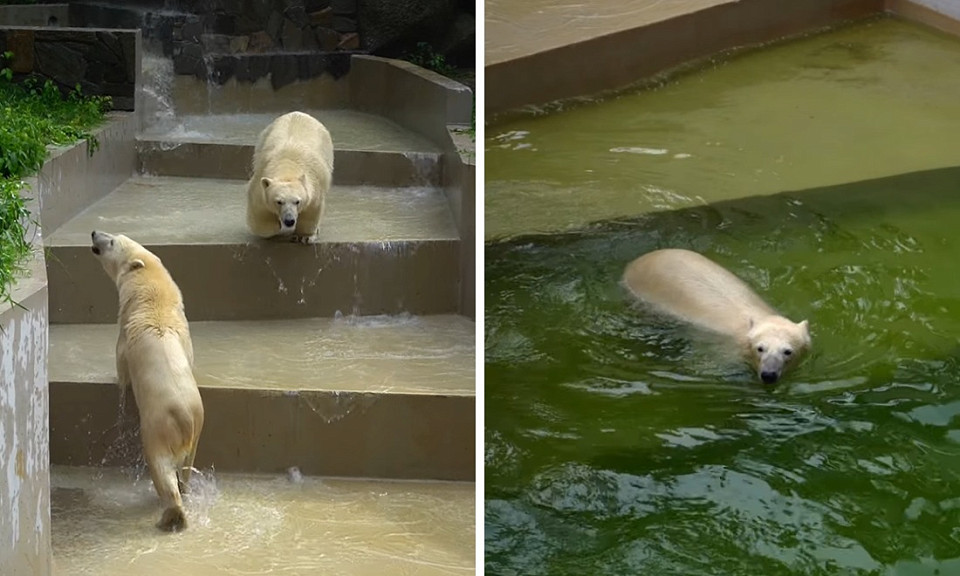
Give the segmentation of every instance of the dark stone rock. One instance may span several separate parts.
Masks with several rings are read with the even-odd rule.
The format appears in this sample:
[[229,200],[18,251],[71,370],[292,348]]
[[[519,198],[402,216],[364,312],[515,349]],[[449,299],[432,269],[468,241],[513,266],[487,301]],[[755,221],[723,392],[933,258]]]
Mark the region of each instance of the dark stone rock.
[[202,78],[206,78],[206,66],[203,60],[203,53],[200,44],[184,43],[181,48],[180,53],[175,55],[173,61],[175,74],[184,75],[193,75]]
[[210,30],[215,33],[231,35],[237,33],[236,18],[234,15],[223,13],[216,13],[213,18],[213,22]]
[[4,51],[9,51],[13,52],[13,59],[8,63],[5,62],[0,68],[8,66],[14,74],[27,74],[33,71],[35,67],[35,51],[34,30],[8,30],[6,33]]
[[372,0],[358,0],[357,5],[358,28],[364,49],[386,55],[400,55],[404,52],[414,48],[418,42],[426,42],[432,45],[438,44],[449,30],[457,15],[458,0],[400,0],[394,1]]
[[266,32],[275,44],[280,44],[280,35],[284,20],[282,16],[279,12],[272,12],[267,22]]
[[329,63],[327,57],[321,54],[302,54],[297,56],[298,62],[298,78],[301,80],[307,80],[321,76],[329,68]]
[[301,29],[297,24],[290,20],[285,19],[281,36],[281,44],[285,50],[292,51],[297,51],[302,50],[303,44],[303,33]]
[[314,12],[322,10],[330,5],[330,0],[305,0],[305,8],[307,12]]
[[331,6],[334,13],[338,15],[344,15],[355,16],[357,12],[357,0],[331,0]]
[[335,15],[333,19],[333,29],[341,33],[349,33],[357,31],[357,23],[352,17],[341,16]]
[[327,55],[328,63],[327,70],[335,79],[339,79],[348,74],[350,70],[351,56],[351,52],[339,52]]
[[228,81],[236,72],[239,65],[239,58],[231,55],[229,56],[220,56],[214,57],[212,65],[212,80],[221,85]]
[[287,8],[284,12],[284,17],[295,24],[300,28],[306,27],[309,23],[306,11],[303,6],[293,6]]
[[207,53],[219,53],[221,54],[230,52],[230,42],[232,37],[221,34],[205,34],[200,37],[200,42],[204,52]]
[[444,40],[439,46],[439,51],[445,55],[448,64],[463,67],[471,68],[475,66],[476,26],[475,16],[473,14],[461,13],[458,17],[456,22]]
[[302,28],[302,50],[313,52],[319,50],[319,44],[313,30],[309,27]]
[[36,42],[35,47],[35,69],[60,84],[72,87],[83,79],[86,73],[87,63],[82,55],[63,44],[52,42]]
[[315,35],[318,43],[321,50],[326,51],[332,51],[336,49],[340,41],[340,34],[330,28],[323,28],[319,27],[315,29]]
[[360,42],[359,35],[355,33],[349,33],[342,36],[340,41],[336,47],[340,50],[358,50],[360,46]]
[[236,77],[238,81],[245,82],[254,82],[267,75],[269,71],[271,58],[270,56],[257,55],[247,55],[238,58],[238,63],[236,71]]
[[309,17],[309,21],[312,26],[327,27],[332,27],[333,13],[333,8],[328,7],[318,11],[310,13]]
[[116,55],[118,61],[122,62],[124,58],[123,49],[117,35],[111,32],[96,32],[96,36],[99,43],[106,49]]
[[[87,69],[84,80],[95,85],[100,85],[104,83],[105,79],[114,82],[121,82],[126,80],[125,75],[119,72],[116,67],[109,68],[101,62],[95,61],[88,61]],[[109,69],[109,78],[105,78]]]
[[184,24],[181,30],[182,40],[188,42],[199,42],[204,31],[204,27],[201,21],[192,21]]
[[124,111],[133,111],[135,108],[135,98],[132,96],[115,96],[111,97],[113,110]]
[[296,56],[287,54],[272,55],[270,62],[271,80],[272,87],[276,90],[293,82],[297,79],[299,71]]
[[254,53],[262,53],[271,50],[275,45],[273,41],[267,33],[262,30],[251,35],[247,47],[247,51]]

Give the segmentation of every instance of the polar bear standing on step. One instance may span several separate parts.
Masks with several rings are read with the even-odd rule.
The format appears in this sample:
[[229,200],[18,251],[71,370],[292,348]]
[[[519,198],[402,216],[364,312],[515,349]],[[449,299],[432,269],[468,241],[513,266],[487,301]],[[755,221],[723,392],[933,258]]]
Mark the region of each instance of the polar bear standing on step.
[[334,158],[332,139],[324,125],[306,113],[291,112],[277,118],[260,134],[253,156],[253,174],[248,184],[247,222],[252,233],[265,238],[279,235],[288,236],[293,240],[306,243],[314,242],[325,207],[325,197],[331,186]]
[[777,382],[786,369],[809,349],[811,342],[807,320],[797,323],[779,315],[742,281],[730,272],[700,254],[682,249],[663,249],[646,254],[631,262],[626,268],[623,279],[627,288],[642,301],[659,311],[707,330],[730,337],[737,342],[763,382],[769,384]]
[[157,526],[166,531],[178,531],[187,527],[181,496],[187,486],[204,420],[203,404],[193,374],[193,347],[180,291],[159,258],[126,236],[94,231],[92,235],[92,250],[119,291],[119,335],[116,352],[117,376],[121,387],[132,386],[139,413],[141,438],[146,462],[164,510]]

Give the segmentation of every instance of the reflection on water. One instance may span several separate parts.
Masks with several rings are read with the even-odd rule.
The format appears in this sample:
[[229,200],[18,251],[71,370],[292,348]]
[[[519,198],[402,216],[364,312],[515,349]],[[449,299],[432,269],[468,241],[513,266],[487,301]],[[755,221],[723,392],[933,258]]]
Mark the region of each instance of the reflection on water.
[[148,477],[132,478],[113,469],[55,467],[51,476],[54,556],[58,576],[164,575],[177,574],[189,576],[287,574],[392,574],[465,575],[474,573],[473,484],[334,480],[288,475],[272,477],[215,473],[205,469],[191,478],[191,492],[185,499],[189,527],[180,534],[165,534],[153,527],[159,516],[159,503]]
[[[867,101],[871,114],[832,117],[831,129],[811,120],[821,139],[798,132],[788,154],[792,186],[776,189],[777,178],[767,178],[765,194],[666,204],[657,210],[642,202],[622,216],[589,225],[576,213],[576,230],[554,235],[521,235],[486,246],[485,504],[485,561],[487,574],[790,574],[951,574],[960,571],[960,286],[956,272],[960,237],[960,145],[942,151],[945,134],[904,128],[866,141],[871,129],[919,119],[913,112],[887,107],[882,114]],[[634,306],[618,283],[625,265],[641,253],[668,246],[700,250],[741,277],[788,317],[810,319],[815,351],[778,386],[762,387],[746,369],[682,327],[650,318]],[[596,190],[632,171],[635,186],[677,191],[688,197],[725,177],[717,155],[674,169],[672,153],[691,150],[668,139],[638,142],[634,131],[605,125],[590,136],[607,151],[620,145],[669,150],[666,154],[615,152],[616,158],[661,163],[627,168],[617,162],[584,161]],[[723,107],[691,112],[692,118],[714,116],[703,141],[729,141],[743,127],[745,144],[778,155],[738,113],[725,116]],[[555,177],[538,162],[498,165],[487,158],[500,183]],[[960,126],[960,108],[944,100],[944,106],[925,109],[927,126]],[[761,82],[730,89],[762,103],[771,97]],[[881,149],[902,149],[902,158],[880,155],[867,165],[851,160]],[[672,89],[675,94],[702,89],[700,76],[689,76]],[[727,189],[765,179],[745,176],[740,163]],[[540,216],[565,202],[561,196],[539,198]],[[558,133],[568,115],[575,123],[580,110],[546,117]],[[545,164],[575,171],[575,162],[545,154]],[[865,150],[849,150],[848,133],[859,134]],[[789,74],[767,53],[770,75]],[[538,121],[503,128],[537,133]],[[675,114],[676,134],[696,129]],[[799,87],[791,106],[809,105]],[[886,54],[896,52],[879,42],[870,49]],[[936,48],[945,39],[921,33]],[[518,202],[511,207],[518,220],[526,214]],[[535,152],[502,149],[517,157]],[[533,141],[542,154],[550,142]],[[850,74],[864,70],[848,60]],[[884,90],[902,91],[881,79]],[[960,46],[954,46],[954,62],[960,62]],[[913,85],[917,95],[933,88]],[[488,208],[488,219],[505,214]],[[916,150],[932,152],[926,161]]]

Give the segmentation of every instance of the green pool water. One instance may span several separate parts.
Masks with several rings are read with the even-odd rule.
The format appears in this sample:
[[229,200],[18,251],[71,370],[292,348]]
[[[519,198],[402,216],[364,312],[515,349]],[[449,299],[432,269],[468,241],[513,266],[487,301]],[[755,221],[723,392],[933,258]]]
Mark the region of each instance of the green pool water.
[[[492,241],[486,244],[485,507],[485,573],[502,575],[573,574],[960,574],[960,41],[886,18],[754,52],[683,77],[665,87],[492,126],[487,144],[486,221]],[[651,318],[634,307],[618,283],[625,264],[646,251],[669,246],[697,249],[744,278],[787,317],[810,320],[815,351],[781,383],[769,388],[682,327]],[[615,148],[666,149],[668,153],[607,152]],[[509,132],[528,132],[500,149]]]

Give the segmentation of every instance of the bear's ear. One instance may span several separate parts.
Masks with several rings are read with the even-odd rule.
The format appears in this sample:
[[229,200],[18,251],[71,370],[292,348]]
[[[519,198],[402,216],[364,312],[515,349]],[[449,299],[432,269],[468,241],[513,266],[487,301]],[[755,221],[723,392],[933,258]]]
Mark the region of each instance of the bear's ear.
[[134,259],[128,264],[127,271],[131,272],[145,267],[145,263],[140,259]]
[[299,179],[303,187],[306,187],[306,174],[304,173],[302,173]]
[[809,324],[807,320],[805,319],[799,323],[799,325],[805,332],[809,332]]
[[272,183],[270,179],[266,177],[262,177],[261,180],[261,185],[264,190],[266,190],[271,184]]

